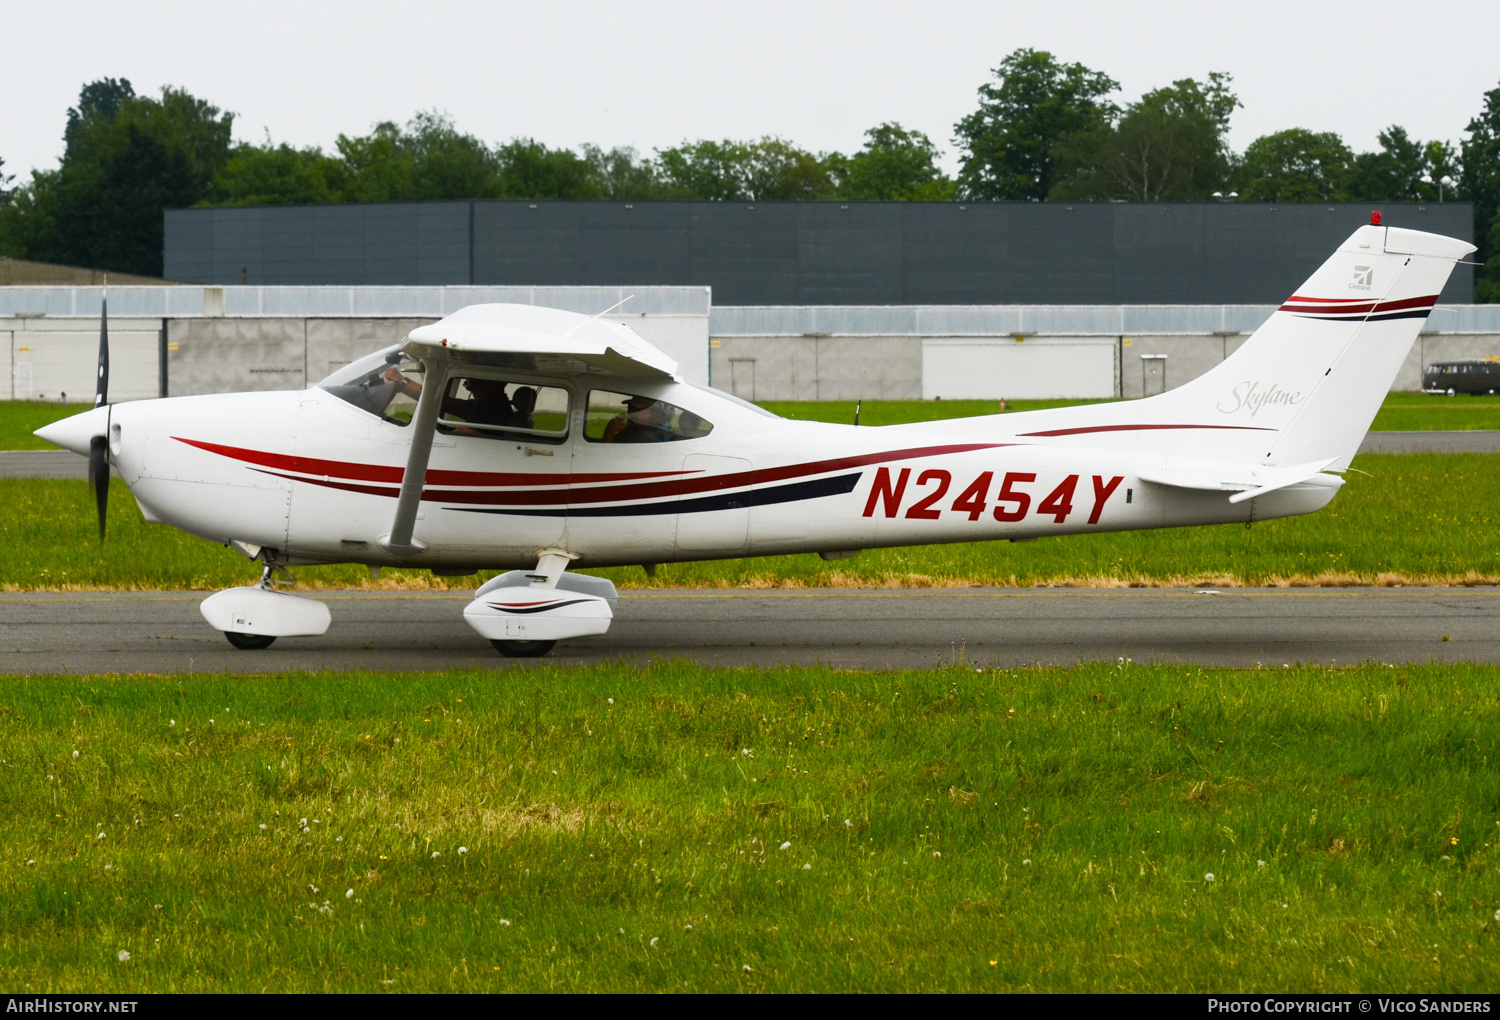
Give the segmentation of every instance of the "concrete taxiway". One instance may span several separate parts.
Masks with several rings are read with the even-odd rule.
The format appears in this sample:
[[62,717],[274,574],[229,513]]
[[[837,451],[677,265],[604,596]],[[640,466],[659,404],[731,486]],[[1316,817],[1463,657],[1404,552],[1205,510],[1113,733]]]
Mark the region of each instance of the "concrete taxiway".
[[320,638],[283,638],[267,651],[238,651],[202,621],[197,605],[208,593],[0,594],[0,673],[245,672],[304,670],[480,668],[501,671],[536,661],[579,664],[683,658],[709,665],[739,666],[825,663],[843,668],[918,668],[958,662],[988,665],[1064,664],[1116,659],[1240,666],[1322,663],[1462,661],[1500,663],[1500,588],[1359,589],[1089,590],[950,589],[918,591],[626,591],[608,635],[562,643],[545,660],[506,660],[462,622],[466,593],[311,592],[329,603],[335,623]]

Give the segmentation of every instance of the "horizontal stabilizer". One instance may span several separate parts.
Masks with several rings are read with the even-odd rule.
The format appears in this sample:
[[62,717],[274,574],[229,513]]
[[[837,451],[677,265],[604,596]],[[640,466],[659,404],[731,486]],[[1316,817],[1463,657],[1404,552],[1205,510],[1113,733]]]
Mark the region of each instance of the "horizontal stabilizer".
[[1156,473],[1141,475],[1143,481],[1168,487],[1206,491],[1235,492],[1229,499],[1229,503],[1238,503],[1283,488],[1310,480],[1332,464],[1335,457],[1324,460],[1286,467],[1240,464],[1206,465],[1201,463],[1177,468],[1169,465]]

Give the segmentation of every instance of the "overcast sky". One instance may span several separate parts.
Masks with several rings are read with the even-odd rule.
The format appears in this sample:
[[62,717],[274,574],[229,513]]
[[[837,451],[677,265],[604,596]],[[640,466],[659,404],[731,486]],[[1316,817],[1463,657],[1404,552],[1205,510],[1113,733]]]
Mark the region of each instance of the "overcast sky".
[[0,155],[9,174],[56,166],[66,114],[84,82],[103,77],[127,77],[141,94],[173,84],[236,114],[236,138],[329,147],[339,133],[365,133],[379,120],[406,121],[417,109],[447,110],[460,129],[492,142],[528,135],[551,146],[632,145],[644,154],[688,139],[781,136],[812,150],[856,151],[866,129],[888,119],[928,133],[956,168],[951,126],[976,106],[975,92],[1001,58],[1018,47],[1035,47],[1108,74],[1121,83],[1121,102],[1180,78],[1228,70],[1244,105],[1232,122],[1231,143],[1238,151],[1261,134],[1292,127],[1338,132],[1357,151],[1375,148],[1377,131],[1395,122],[1420,139],[1458,140],[1488,91],[1500,85],[1500,0],[1359,0],[1283,2],[990,2],[704,2],[557,0],[513,4],[440,0],[322,4],[316,2],[70,3],[0,0],[5,97],[0,106]]

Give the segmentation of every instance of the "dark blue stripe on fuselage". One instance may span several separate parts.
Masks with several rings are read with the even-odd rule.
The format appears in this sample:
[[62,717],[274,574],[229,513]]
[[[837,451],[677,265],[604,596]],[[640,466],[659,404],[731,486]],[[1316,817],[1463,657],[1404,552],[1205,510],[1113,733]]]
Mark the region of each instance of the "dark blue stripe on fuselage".
[[861,476],[860,471],[845,475],[726,494],[718,494],[678,500],[666,500],[654,503],[607,506],[585,506],[549,509],[531,508],[449,507],[445,509],[464,512],[521,516],[556,517],[618,517],[711,512],[783,503],[850,493],[855,488]]
[[1423,308],[1386,313],[1365,315],[1359,314],[1342,315],[1338,314],[1313,314],[1291,313],[1299,317],[1327,321],[1359,322],[1370,321],[1381,321],[1411,318],[1419,318],[1424,319],[1428,317],[1433,309]]

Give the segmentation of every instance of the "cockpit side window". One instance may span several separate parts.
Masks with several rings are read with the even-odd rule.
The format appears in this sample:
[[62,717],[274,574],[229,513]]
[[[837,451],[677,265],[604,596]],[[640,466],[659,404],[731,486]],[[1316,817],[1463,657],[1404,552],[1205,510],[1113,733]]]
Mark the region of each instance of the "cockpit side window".
[[589,442],[631,444],[682,441],[700,438],[711,433],[713,425],[694,412],[655,398],[609,391],[594,390],[589,393],[585,437]]
[[561,387],[512,382],[483,376],[459,376],[449,380],[438,423],[439,431],[450,434],[477,436],[486,438],[554,442],[565,441],[568,431],[569,391]]

